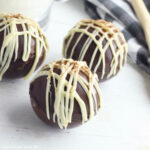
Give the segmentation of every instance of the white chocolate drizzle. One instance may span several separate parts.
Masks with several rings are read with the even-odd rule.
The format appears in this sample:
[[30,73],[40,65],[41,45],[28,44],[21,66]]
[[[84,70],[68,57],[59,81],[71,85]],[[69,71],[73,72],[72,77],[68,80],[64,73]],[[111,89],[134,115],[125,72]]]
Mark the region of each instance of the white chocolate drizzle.
[[[29,77],[35,70],[42,52],[44,49],[45,53],[45,56],[49,49],[48,43],[46,38],[42,31],[37,23],[35,23],[32,19],[28,18],[25,17],[20,14],[13,15],[9,14],[0,14],[0,30],[1,34],[3,31],[4,35],[4,36],[0,51],[0,80],[2,80],[2,78],[5,73],[8,69],[10,65],[11,62],[14,61],[14,62],[17,60],[19,47],[19,38],[20,36],[24,36],[24,41],[23,52],[22,61],[26,62],[29,58],[31,53],[32,44],[31,46],[32,40],[33,39],[35,39],[35,59],[33,64],[30,70],[26,76],[25,75],[25,79]],[[18,31],[18,25],[22,27],[22,31]],[[14,56],[14,60],[11,59],[13,59]]]
[[[86,122],[87,120],[92,118],[97,112],[97,111],[100,107],[101,99],[101,93],[98,82],[97,76],[96,74],[92,74],[85,62],[79,61],[74,61],[71,59],[63,59],[63,60],[50,63],[41,69],[37,75],[32,82],[33,82],[38,78],[45,76],[47,77],[46,96],[46,113],[48,120],[53,119],[54,124],[55,123],[57,117],[57,122],[60,128],[67,128],[68,124],[72,122],[72,117],[74,109],[74,105],[75,99],[79,105],[81,112],[82,119],[82,123]],[[77,91],[77,85],[80,84],[88,98],[89,108],[89,114],[84,101],[80,96],[78,92]],[[50,105],[51,101],[52,101],[51,96],[52,95],[50,90],[51,88],[51,80],[53,81],[55,94],[53,118],[50,118],[50,113],[52,113],[50,109]],[[61,70],[60,74],[54,72],[54,69],[59,69]],[[88,76],[88,80],[83,76],[81,75],[81,71],[87,78]],[[68,75],[69,75],[69,79],[66,79]],[[56,85],[56,81],[57,79],[57,83]]]
[[[79,22],[72,28],[64,39],[63,48],[63,57],[66,58],[73,58],[76,46],[78,45],[84,35],[88,36],[87,40],[83,43],[83,47],[81,48],[80,53],[78,59],[79,60],[83,61],[86,53],[87,53],[92,42],[93,42],[97,45],[96,46],[91,55],[90,63],[89,64],[89,68],[92,69],[96,55],[99,50],[100,54],[100,55],[97,63],[92,71],[96,74],[98,69],[102,64],[102,70],[101,79],[103,79],[104,78],[106,69],[105,54],[109,47],[111,51],[112,55],[112,60],[110,66],[110,71],[106,78],[108,78],[116,74],[117,73],[117,69],[121,70],[123,66],[126,61],[126,59],[128,48],[124,36],[112,23],[104,21],[105,20],[90,20],[86,19],[88,20],[83,20]],[[74,37],[75,33],[80,33],[80,34],[78,38],[75,42],[73,48],[70,50],[69,47]],[[95,29],[91,32],[88,32],[90,28]],[[103,44],[102,44],[105,39],[106,43],[103,48]],[[69,56],[68,57],[67,51],[71,51]],[[116,47],[113,45],[115,42]],[[100,37],[97,40],[96,37]]]

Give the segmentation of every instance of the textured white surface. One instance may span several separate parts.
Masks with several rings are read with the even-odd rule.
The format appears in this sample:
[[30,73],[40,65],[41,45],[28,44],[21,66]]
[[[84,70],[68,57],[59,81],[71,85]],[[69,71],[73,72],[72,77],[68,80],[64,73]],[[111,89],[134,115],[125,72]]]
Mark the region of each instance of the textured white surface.
[[[54,129],[46,125],[40,120],[37,117],[34,113],[31,107],[28,91],[29,86],[29,82],[32,78],[32,77],[27,81],[22,80],[4,81],[0,83],[0,150],[10,149],[15,150],[19,149],[48,150],[88,150],[140,150],[150,150],[150,81],[150,77],[142,72],[136,67],[128,62],[127,64],[119,74],[114,78],[100,85],[103,95],[102,108],[98,115],[91,121],[78,128],[70,129],[66,131]],[[82,3],[78,0],[65,3],[56,3],[53,8],[50,25],[47,33],[51,49],[45,63],[51,61],[61,58],[62,40],[70,28],[78,21],[83,18],[87,18],[88,17],[84,11]]]

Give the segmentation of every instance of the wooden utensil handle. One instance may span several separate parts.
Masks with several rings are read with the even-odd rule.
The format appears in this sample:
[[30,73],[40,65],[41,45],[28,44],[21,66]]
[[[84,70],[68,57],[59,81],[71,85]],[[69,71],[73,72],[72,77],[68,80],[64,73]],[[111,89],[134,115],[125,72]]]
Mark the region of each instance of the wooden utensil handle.
[[147,9],[143,0],[131,0],[132,5],[139,19],[139,22],[140,20],[142,27],[143,25],[143,30],[144,30],[147,43],[149,50],[150,53],[150,15]]
[[145,26],[146,22],[150,19],[150,15],[147,9],[143,0],[131,0],[132,5],[140,21],[143,26]]

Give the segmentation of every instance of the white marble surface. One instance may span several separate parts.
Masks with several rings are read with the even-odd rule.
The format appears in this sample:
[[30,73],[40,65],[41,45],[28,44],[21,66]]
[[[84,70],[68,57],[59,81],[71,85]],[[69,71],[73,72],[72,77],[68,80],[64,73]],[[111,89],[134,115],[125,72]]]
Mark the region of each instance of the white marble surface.
[[[27,149],[38,150],[101,150],[150,150],[150,81],[150,77],[141,71],[135,66],[129,63],[127,63],[123,70],[114,78],[101,84],[100,85],[103,95],[102,108],[98,115],[91,121],[80,127],[64,131],[54,129],[46,125],[40,120],[36,116],[31,108],[29,95],[28,93],[29,83],[32,77],[27,81],[22,80],[4,81],[0,83],[0,150],[8,150],[6,149],[18,150]],[[51,61],[61,58],[62,39],[70,28],[78,21],[83,18],[87,18],[87,16],[83,9],[83,4],[78,0],[73,0],[66,3],[57,3],[53,6],[50,25],[47,33],[51,49],[48,57],[45,63]]]

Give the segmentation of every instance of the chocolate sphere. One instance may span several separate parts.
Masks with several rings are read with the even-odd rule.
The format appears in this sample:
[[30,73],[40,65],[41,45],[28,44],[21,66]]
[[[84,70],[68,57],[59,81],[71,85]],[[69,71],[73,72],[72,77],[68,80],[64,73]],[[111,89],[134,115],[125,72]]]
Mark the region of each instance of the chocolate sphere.
[[74,61],[71,59],[64,59],[62,60],[50,63],[42,68],[31,83],[30,86],[30,95],[32,106],[35,112],[39,117],[41,119],[47,123],[52,126],[63,128],[72,127],[76,126],[88,121],[88,120],[93,118],[93,117],[97,112],[100,107],[101,93],[99,87],[97,75],[92,74],[85,62],[79,61]]
[[45,36],[40,28],[38,24],[37,24],[31,19],[25,17],[20,14],[0,14],[0,79],[1,81],[3,77],[6,78],[16,78],[23,77],[25,76],[26,78],[34,72],[42,63],[44,59],[49,48],[48,49],[48,44]]
[[93,73],[95,73],[98,75],[99,81],[103,81],[110,78],[118,73],[124,65],[126,60],[127,54],[127,44],[123,35],[112,23],[104,21],[105,20],[83,20],[79,22],[72,28],[64,39],[63,50],[63,57],[67,58],[71,58],[75,60],[87,61],[86,62],[87,64]]

